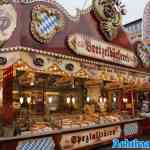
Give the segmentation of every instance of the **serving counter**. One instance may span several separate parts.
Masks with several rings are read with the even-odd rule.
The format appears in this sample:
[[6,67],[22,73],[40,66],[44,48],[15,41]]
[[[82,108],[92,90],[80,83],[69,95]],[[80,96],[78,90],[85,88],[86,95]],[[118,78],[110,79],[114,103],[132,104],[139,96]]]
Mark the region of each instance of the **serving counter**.
[[144,118],[134,118],[136,119],[131,119],[127,121],[123,121],[121,122],[102,125],[97,125],[80,128],[62,129],[51,131],[46,131],[40,130],[36,133],[29,132],[23,135],[12,137],[0,138],[0,149],[3,150],[10,150],[8,149],[15,150],[23,150],[30,149],[35,150],[33,149],[40,150],[57,150],[61,149],[66,150],[83,149],[90,149],[98,145],[111,143],[112,139],[117,138],[131,138],[136,137],[142,134],[142,127],[141,125],[144,120]]

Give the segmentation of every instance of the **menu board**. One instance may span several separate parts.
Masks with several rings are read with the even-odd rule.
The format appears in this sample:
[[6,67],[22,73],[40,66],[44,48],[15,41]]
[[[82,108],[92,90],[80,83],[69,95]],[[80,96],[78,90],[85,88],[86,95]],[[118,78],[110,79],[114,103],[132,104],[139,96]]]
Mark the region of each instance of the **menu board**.
[[68,44],[69,46],[76,54],[89,57],[94,58],[101,60],[118,64],[127,66],[134,67],[135,68],[138,64],[137,58],[134,52],[124,48],[109,44],[100,40],[95,39],[82,34],[77,33],[69,36],[68,40]]

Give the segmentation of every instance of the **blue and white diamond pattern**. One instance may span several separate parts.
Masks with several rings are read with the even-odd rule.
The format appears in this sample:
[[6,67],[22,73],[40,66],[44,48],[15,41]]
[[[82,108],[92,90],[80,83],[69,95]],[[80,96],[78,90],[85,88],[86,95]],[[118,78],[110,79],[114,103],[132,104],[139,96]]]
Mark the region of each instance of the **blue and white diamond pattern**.
[[55,145],[53,139],[50,137],[46,138],[35,139],[22,141],[21,141],[18,146],[17,149],[18,150],[54,150]]
[[48,41],[54,37],[56,33],[62,31],[64,28],[64,18],[63,14],[56,9],[47,7],[48,6],[42,5],[38,5],[34,7],[32,11],[32,18],[31,27],[31,31],[33,35],[36,40],[42,43],[48,43]]
[[124,127],[124,136],[128,136],[138,134],[138,123],[136,122],[137,123],[133,123],[125,124]]
[[54,29],[58,24],[59,20],[58,17],[53,15],[54,16],[48,16],[48,14],[46,13],[42,13],[41,12],[40,17],[41,22],[39,27],[38,28],[38,32],[43,34],[47,34],[54,30]]

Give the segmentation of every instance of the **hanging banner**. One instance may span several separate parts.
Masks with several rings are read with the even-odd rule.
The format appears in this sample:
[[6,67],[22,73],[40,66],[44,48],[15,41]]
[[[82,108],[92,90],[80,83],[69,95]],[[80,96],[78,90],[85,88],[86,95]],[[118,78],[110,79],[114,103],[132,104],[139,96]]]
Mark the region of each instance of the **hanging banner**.
[[124,48],[119,47],[106,43],[102,41],[96,40],[92,38],[85,36],[81,34],[72,34],[74,35],[70,35],[68,39],[68,44],[71,49],[77,54],[84,56],[87,56],[93,58],[118,64],[132,67],[136,67],[138,63],[137,62],[137,58],[135,54],[131,51]]
[[83,131],[69,134],[66,134],[62,136],[61,145],[63,150],[72,150],[91,145],[98,144],[104,142],[110,141],[114,138],[119,138],[121,135],[121,127],[119,126],[114,126],[112,127],[108,127],[96,129],[92,129],[87,131]]

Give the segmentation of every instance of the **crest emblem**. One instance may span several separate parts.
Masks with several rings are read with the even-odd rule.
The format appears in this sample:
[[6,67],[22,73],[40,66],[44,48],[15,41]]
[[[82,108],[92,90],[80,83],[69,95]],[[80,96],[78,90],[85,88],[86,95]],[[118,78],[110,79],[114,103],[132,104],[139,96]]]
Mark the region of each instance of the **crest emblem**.
[[33,63],[37,66],[41,67],[44,66],[44,60],[42,58],[38,57],[33,59]]
[[62,31],[64,27],[64,16],[57,10],[53,8],[50,8],[44,5],[38,5],[34,7],[32,13],[32,17],[31,30],[32,34],[36,40],[42,43],[46,43],[51,39],[53,38],[56,33]]
[[5,5],[0,5],[0,44],[2,44],[9,39],[16,27],[17,19],[16,11],[15,10],[11,4],[3,4]]
[[150,52],[148,46],[147,46],[141,41],[137,41],[134,43],[134,47],[136,51],[137,56],[139,57],[144,66],[144,67],[148,68],[150,65]]
[[121,0],[93,0],[93,4],[96,16],[99,21],[99,26],[103,34],[108,41],[112,41],[117,35],[118,33],[118,29],[121,25],[122,21],[122,15],[124,15],[126,14],[126,10],[124,9],[125,5],[121,5],[123,4],[119,1]]

